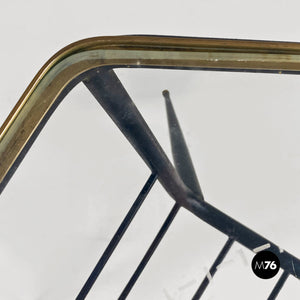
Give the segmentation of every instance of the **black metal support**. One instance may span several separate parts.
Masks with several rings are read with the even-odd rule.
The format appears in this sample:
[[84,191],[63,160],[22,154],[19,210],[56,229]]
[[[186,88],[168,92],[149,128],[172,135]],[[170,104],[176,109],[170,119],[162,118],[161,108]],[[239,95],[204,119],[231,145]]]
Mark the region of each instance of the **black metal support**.
[[290,274],[286,271],[284,271],[277,282],[267,300],[275,300],[278,295],[281,289],[285,283],[289,275]]
[[178,120],[171,100],[170,95],[168,90],[164,90],[163,95],[165,99],[166,108],[168,123],[170,140],[171,144],[172,154],[176,170],[183,181],[190,190],[197,194],[200,200],[204,202],[204,198],[200,186],[188,148],[181,128]]
[[229,237],[219,254],[213,264],[209,270],[209,274],[207,274],[211,277],[209,278],[206,275],[201,284],[196,292],[193,297],[192,300],[198,300],[202,296],[210,281],[210,278],[212,278],[214,276],[223,260],[232,246],[235,240]]
[[154,173],[158,174],[158,179],[168,193],[179,202],[183,202],[187,196],[188,190],[165,153],[129,95],[112,69],[102,69],[92,71],[83,82],[99,103],[111,118],[141,157],[152,171]]
[[281,268],[297,278],[300,278],[300,260],[296,257],[286,251],[282,252],[280,248],[269,240],[242,224],[232,218],[208,203],[206,201],[200,206],[198,202],[194,202],[194,206],[190,208],[190,211],[204,221],[225,234],[234,238],[236,242],[238,242],[247,248],[252,250],[262,245],[270,244],[268,250],[274,253],[279,259]]
[[76,300],[81,300],[85,299],[102,270],[120,241],[137,212],[151,189],[157,178],[157,174],[151,174],[137,198],[130,209],[107,247],[93,270],[80,292],[76,298]]
[[269,250],[277,255],[281,263],[281,268],[297,278],[300,278],[300,260],[296,257],[285,251],[281,252],[279,247],[270,241],[224,213],[208,203],[204,201],[187,187],[169,160],[148,126],[112,69],[103,69],[101,70],[94,70],[84,81],[84,83],[113,120],[136,150],[153,172],[157,173],[160,182],[177,203],[190,211],[201,219],[228,236],[232,237],[238,242],[247,248],[251,250],[265,244],[270,243]]
[[[195,180],[195,172],[192,172],[190,167],[192,165],[189,157],[182,153],[188,153],[183,137],[179,131],[180,128],[177,119],[168,99],[168,95],[165,95],[169,120],[170,136],[173,140],[172,145],[172,149],[177,168],[174,168],[163,150],[116,75],[110,68],[102,69],[90,72],[83,82],[88,88],[118,127],[152,171],[158,175],[158,179],[167,191],[173,198],[176,202],[177,207],[183,206],[204,221],[246,247],[251,250],[266,244],[270,244],[269,250],[277,255],[281,263],[281,268],[297,278],[300,278],[300,260],[286,251],[281,252],[279,247],[267,239],[232,218],[208,203],[204,201],[200,188]],[[125,299],[127,291],[129,292],[148,260],[145,258],[141,263],[120,297],[120,299]],[[193,175],[190,179],[186,177],[189,170]],[[151,250],[145,257],[149,256]],[[184,160],[184,166],[181,165]]]
[[148,249],[140,263],[132,276],[126,286],[123,290],[118,300],[125,300],[128,295],[139,277],[158,246],[168,229],[178,212],[180,208],[179,204],[175,204],[159,231],[152,243]]

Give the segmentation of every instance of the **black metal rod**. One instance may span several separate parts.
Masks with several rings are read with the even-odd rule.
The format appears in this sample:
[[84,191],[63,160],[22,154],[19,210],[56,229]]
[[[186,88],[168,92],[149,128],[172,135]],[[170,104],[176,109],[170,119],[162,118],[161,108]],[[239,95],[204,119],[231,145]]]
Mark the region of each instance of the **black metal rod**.
[[168,216],[164,222],[158,233],[150,246],[144,256],[134,273],[125,287],[122,292],[118,299],[119,300],[127,299],[126,298],[130,292],[134,285],[144,269],[164,236],[168,229],[178,212],[180,208],[180,205],[176,203],[173,207]]
[[177,203],[190,211],[201,219],[228,236],[232,236],[235,240],[247,248],[251,250],[265,244],[270,243],[269,250],[275,253],[278,257],[281,263],[281,267],[297,278],[300,278],[300,260],[296,257],[285,251],[281,252],[279,247],[273,243],[206,202],[202,201],[201,197],[193,192],[186,186],[169,160],[161,147],[119,80],[112,70],[106,70],[102,69],[92,71],[84,82],[91,92],[106,111],[150,168],[154,172],[158,174],[158,179],[170,195],[174,198]]
[[277,282],[267,300],[275,300],[278,295],[281,289],[285,283],[289,275],[290,274],[286,271],[284,271]]
[[133,204],[116,232],[98,262],[84,285],[81,290],[76,299],[77,300],[81,300],[85,298],[91,289],[110,257],[120,241],[127,229],[145,199],[151,189],[157,178],[157,174],[151,174],[137,198]]
[[186,185],[188,187],[204,202],[204,198],[200,186],[188,148],[176,114],[171,100],[170,95],[168,90],[164,90],[163,94],[165,101],[169,131],[173,160],[174,160],[175,168],[183,181]]
[[206,202],[201,203],[194,201],[192,206],[188,208],[189,210],[201,219],[223,233],[234,238],[236,242],[238,242],[247,248],[253,251],[253,249],[266,244],[270,244],[268,250],[274,253],[279,259],[281,268],[297,278],[300,278],[300,260],[296,257],[286,251],[281,251],[278,245],[274,244],[269,240],[235,220],[213,206]]
[[184,202],[188,195],[188,189],[178,174],[162,148],[137,108],[131,98],[113,70],[100,68],[102,69],[92,71],[87,78],[83,82],[92,94],[107,113],[132,145],[137,152],[153,172],[158,174],[158,179],[170,195],[179,202]]
[[[192,300],[198,300],[203,294],[209,283],[211,278],[214,276],[223,260],[232,246],[235,240],[229,237],[219,254],[213,264],[209,270],[209,274],[207,274],[208,276],[207,276],[206,275],[201,284],[196,292],[193,297]],[[208,278],[209,275],[211,277],[209,278]]]

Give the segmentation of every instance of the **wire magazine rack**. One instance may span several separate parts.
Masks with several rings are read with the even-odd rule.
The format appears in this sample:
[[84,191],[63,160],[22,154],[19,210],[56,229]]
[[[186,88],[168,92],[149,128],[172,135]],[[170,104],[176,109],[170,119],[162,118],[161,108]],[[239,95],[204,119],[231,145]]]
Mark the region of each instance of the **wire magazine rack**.
[[67,46],[51,58],[42,68],[28,87],[0,129],[0,193],[2,192],[29,149],[58,105],[75,85],[82,81],[151,170],[151,174],[94,268],[76,297],[77,300],[85,299],[154,184],[158,180],[175,202],[168,216],[139,264],[121,293],[118,299],[126,299],[180,209],[186,209],[228,237],[206,276],[199,285],[192,298],[193,300],[200,299],[219,266],[234,243],[238,243],[253,251],[266,247],[279,258],[282,274],[270,293],[268,299],[275,299],[290,275],[300,279],[300,260],[274,243],[224,213],[205,201],[193,165],[187,146],[168,91],[163,91],[167,115],[173,160],[172,164],[113,69],[118,68],[144,68],[221,71],[296,74],[300,74],[300,43],[295,43],[176,37],[154,36],[118,36],[116,37],[100,37],[83,40]]

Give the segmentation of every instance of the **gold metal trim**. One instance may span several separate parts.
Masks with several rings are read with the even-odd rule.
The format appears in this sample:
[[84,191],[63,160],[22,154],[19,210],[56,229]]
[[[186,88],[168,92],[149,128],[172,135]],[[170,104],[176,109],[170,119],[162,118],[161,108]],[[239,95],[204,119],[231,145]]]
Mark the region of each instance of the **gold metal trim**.
[[85,72],[97,67],[108,66],[123,66],[138,67],[219,69],[224,70],[242,70],[262,72],[300,72],[300,43],[235,40],[148,36],[119,36],[115,37],[99,37],[82,40],[67,46],[52,57],[42,68],[35,77],[26,90],[0,129],[0,185],[3,180],[36,129],[55,102],[60,94],[70,82]]

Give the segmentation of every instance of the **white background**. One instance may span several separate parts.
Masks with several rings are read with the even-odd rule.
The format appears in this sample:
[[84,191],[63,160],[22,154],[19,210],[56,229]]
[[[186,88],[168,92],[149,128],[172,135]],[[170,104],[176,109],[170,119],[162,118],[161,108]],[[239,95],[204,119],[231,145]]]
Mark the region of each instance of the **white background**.
[[[54,115],[1,196],[0,208],[0,300],[74,299],[114,231],[149,174],[144,165],[82,85],[78,85],[70,94]],[[118,74],[134,99],[141,99],[138,105],[143,106],[143,101],[160,97],[159,91],[164,88],[170,88],[186,131],[200,182],[207,200],[245,224],[268,237],[297,256],[300,246],[297,237],[300,229],[297,220],[299,205],[299,128],[298,78],[248,74],[187,74],[160,73],[118,70]],[[121,1],[102,2],[98,1],[0,1],[1,60],[0,79],[0,122],[2,123],[40,67],[56,52],[69,43],[88,37],[127,34],[146,34],[295,41],[300,41],[299,20],[299,5],[297,1],[204,1]],[[185,211],[181,211],[166,238],[128,299],[190,299],[220,249],[226,238]],[[89,299],[116,299],[173,204],[158,184],[122,243],[120,248],[91,292]],[[275,281],[263,281],[255,278],[249,266],[253,253],[236,244],[228,256],[226,267],[218,273],[203,299],[266,299]],[[168,150],[167,128],[156,122],[165,118],[162,105],[153,121],[149,115],[149,122],[160,135],[163,144]],[[290,278],[277,299],[295,299],[300,291],[298,280]],[[201,93],[202,98],[197,107],[185,114],[181,99],[192,106]],[[258,124],[253,125],[253,117]]]

